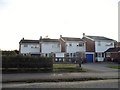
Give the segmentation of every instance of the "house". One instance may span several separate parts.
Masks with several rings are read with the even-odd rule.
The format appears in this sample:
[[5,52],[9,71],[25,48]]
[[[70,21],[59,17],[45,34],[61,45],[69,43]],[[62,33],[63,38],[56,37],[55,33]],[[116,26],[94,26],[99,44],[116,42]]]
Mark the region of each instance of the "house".
[[87,62],[103,61],[104,61],[105,55],[105,53],[104,53],[107,49],[115,47],[114,46],[114,44],[116,41],[112,39],[106,38],[108,37],[100,36],[93,36],[85,35],[83,32],[83,38],[82,38],[86,43],[86,56]]
[[[72,61],[73,58],[80,56],[82,59],[84,57],[85,49],[85,44],[83,40],[79,38],[69,37],[62,37],[62,35],[60,35],[60,40],[61,48],[61,52],[64,52],[65,53],[65,57],[70,58],[68,61]],[[74,59],[73,61],[75,61]]]
[[120,47],[115,47],[113,48],[109,48],[109,49],[105,51],[106,58],[104,59],[107,61],[116,61],[120,63]]
[[24,39],[24,38],[20,40],[19,45],[19,53],[23,55],[30,55],[35,54],[39,55],[40,53],[40,47],[39,40],[32,40]]
[[45,38],[41,38],[40,41],[41,52],[41,56],[48,57],[52,56],[50,55],[55,55],[56,57],[56,54],[61,52],[61,51],[60,47],[61,48],[60,44],[59,39],[55,39]]
[[120,47],[120,42],[115,42],[115,47]]

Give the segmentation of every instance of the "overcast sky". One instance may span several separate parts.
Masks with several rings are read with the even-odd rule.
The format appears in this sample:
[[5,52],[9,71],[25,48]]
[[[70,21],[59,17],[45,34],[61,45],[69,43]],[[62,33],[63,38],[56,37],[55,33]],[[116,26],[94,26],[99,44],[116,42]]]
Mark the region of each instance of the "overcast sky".
[[45,37],[47,34],[49,38],[59,38],[61,34],[62,35],[66,37],[77,37],[82,38],[82,34],[84,33],[87,35],[94,35],[103,36],[117,40],[118,40],[118,1],[120,0],[0,0],[0,41],[1,41],[0,45],[0,49],[5,50],[10,50],[19,49],[19,42],[23,37],[26,39],[37,39],[41,36]]

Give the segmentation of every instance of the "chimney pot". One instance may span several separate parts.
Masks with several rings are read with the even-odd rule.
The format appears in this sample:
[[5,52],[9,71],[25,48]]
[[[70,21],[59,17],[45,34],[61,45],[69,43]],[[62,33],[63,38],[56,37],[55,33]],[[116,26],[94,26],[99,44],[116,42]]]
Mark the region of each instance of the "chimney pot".
[[85,33],[83,33],[83,37],[85,37]]
[[63,35],[60,35],[60,39],[62,36]]

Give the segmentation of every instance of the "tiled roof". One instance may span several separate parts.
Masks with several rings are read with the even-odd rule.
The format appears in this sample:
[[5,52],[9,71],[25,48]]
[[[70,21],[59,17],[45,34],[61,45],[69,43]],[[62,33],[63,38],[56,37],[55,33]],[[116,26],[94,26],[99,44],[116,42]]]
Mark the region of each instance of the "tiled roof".
[[69,37],[60,37],[66,41],[83,41],[83,40],[79,38]]
[[22,43],[39,43],[39,40],[30,40],[24,39],[23,41],[23,39],[19,42]]
[[116,47],[114,48],[110,48],[104,52],[119,52],[120,51],[120,47]]
[[52,39],[48,38],[45,38],[41,39],[41,42],[59,42],[59,40],[57,39]]
[[115,41],[115,40],[102,36],[86,36],[94,40],[104,40]]

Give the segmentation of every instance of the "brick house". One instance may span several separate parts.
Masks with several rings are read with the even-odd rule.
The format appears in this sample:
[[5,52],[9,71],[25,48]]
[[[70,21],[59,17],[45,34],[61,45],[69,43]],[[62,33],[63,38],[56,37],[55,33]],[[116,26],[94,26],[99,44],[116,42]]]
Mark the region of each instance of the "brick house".
[[82,38],[86,43],[86,54],[85,52],[87,61],[88,62],[103,61],[104,61],[105,55],[105,53],[104,53],[107,49],[112,48],[114,48],[115,45],[114,44],[116,41],[112,39],[106,37],[100,36],[91,36],[83,34],[83,38]]
[[120,47],[116,47],[112,48],[109,48],[109,49],[105,51],[106,56],[105,60],[108,61],[116,61],[120,63]]

